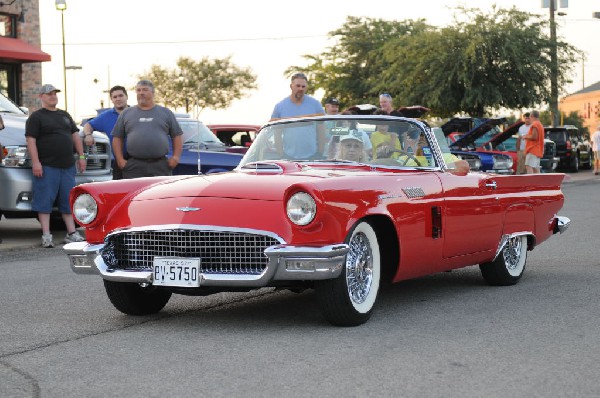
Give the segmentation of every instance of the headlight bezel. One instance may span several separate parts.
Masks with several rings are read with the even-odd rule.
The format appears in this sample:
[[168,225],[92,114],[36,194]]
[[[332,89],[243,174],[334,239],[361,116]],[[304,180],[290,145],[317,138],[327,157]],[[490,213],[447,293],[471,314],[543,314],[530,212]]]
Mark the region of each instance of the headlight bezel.
[[303,191],[299,191],[291,195],[288,199],[286,205],[286,214],[289,220],[294,224],[300,226],[305,226],[310,224],[315,219],[317,212],[317,207],[315,199],[309,194]]
[[511,169],[513,165],[513,161],[512,157],[508,156],[499,155],[495,154],[494,156],[493,154],[493,169],[496,170],[500,169],[502,170],[507,169]]
[[94,197],[87,193],[82,193],[74,200],[72,208],[73,216],[78,223],[84,225],[89,225],[97,219],[98,213],[98,204]]

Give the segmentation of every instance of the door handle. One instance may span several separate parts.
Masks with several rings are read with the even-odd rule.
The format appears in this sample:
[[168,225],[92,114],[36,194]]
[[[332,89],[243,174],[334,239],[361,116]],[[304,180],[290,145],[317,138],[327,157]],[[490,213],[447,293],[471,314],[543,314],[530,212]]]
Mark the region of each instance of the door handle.
[[494,181],[490,182],[486,182],[485,185],[485,186],[489,188],[496,189],[497,187],[497,183]]

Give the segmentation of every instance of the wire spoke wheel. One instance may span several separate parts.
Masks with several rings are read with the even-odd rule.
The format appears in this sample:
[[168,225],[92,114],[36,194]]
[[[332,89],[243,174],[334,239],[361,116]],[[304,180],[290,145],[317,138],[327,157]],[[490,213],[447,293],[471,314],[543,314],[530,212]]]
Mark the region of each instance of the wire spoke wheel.
[[366,299],[371,288],[373,277],[373,264],[372,253],[368,239],[364,233],[355,234],[350,243],[350,250],[347,256],[346,265],[346,277],[349,295],[352,301],[357,304],[362,304]]
[[381,276],[381,266],[380,249],[377,235],[368,222],[359,222],[349,235],[346,241],[349,246],[349,251],[346,256],[345,265],[340,276],[335,279],[319,281],[315,284],[316,292],[326,319],[332,324],[340,326],[355,326],[366,322],[371,316],[378,295]]
[[525,269],[527,253],[527,236],[523,235],[509,237],[500,254],[491,262],[480,264],[480,269],[483,277],[488,284],[501,286],[516,284],[523,274]]

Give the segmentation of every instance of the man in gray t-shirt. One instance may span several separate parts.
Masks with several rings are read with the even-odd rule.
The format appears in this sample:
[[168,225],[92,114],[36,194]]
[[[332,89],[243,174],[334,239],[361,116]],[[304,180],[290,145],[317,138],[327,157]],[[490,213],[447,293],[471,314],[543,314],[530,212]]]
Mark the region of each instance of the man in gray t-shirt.
[[[136,85],[137,106],[126,108],[119,116],[112,132],[113,140],[113,151],[116,162],[123,172],[123,179],[165,175],[172,175],[172,169],[178,165],[182,150],[182,130],[172,111],[154,103],[154,86],[149,80],[141,80]],[[166,156],[169,151],[169,137],[172,141],[173,154],[168,160]],[[127,143],[127,154],[123,154],[123,143],[126,137]]]

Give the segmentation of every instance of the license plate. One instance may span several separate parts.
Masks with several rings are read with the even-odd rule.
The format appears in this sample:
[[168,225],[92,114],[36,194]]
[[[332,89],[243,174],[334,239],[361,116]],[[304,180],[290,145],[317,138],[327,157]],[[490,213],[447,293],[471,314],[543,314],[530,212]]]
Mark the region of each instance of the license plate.
[[153,264],[153,285],[158,286],[185,287],[199,287],[201,278],[200,271],[200,258],[181,258],[155,257]]

